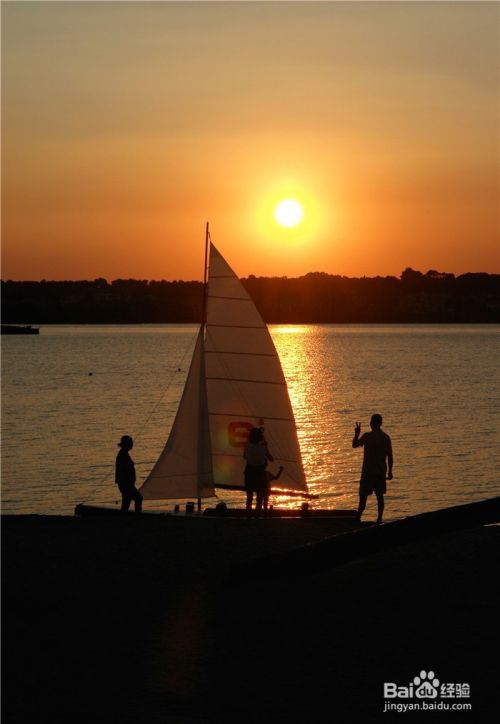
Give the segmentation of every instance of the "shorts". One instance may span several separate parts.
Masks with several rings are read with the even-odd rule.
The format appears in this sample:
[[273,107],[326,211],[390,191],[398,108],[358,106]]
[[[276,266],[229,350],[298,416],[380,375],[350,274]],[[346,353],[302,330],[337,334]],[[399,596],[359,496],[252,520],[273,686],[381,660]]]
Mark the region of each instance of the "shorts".
[[265,491],[267,483],[267,478],[265,470],[265,466],[254,466],[246,465],[244,476],[245,478],[245,486],[248,491],[261,493]]
[[385,474],[363,474],[361,478],[359,493],[366,496],[373,494],[371,493],[380,494],[386,494],[386,478]]

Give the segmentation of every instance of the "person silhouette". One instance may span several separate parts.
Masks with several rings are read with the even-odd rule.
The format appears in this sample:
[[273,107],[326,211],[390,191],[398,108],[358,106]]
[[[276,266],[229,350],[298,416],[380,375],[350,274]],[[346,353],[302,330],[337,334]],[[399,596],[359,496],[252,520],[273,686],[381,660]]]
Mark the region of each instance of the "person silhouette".
[[125,434],[117,445],[121,448],[116,457],[115,470],[115,482],[118,486],[122,496],[121,512],[126,513],[129,509],[132,500],[134,500],[135,508],[135,513],[141,513],[143,497],[135,486],[136,480],[136,475],[134,463],[130,457],[129,452],[133,447],[133,438]]
[[370,421],[371,431],[360,436],[362,423],[356,422],[354,437],[352,443],[352,448],[363,447],[364,452],[359,491],[359,503],[356,520],[361,521],[361,515],[365,509],[368,496],[375,492],[377,500],[378,512],[377,523],[381,524],[384,510],[384,495],[386,491],[386,474],[389,481],[393,478],[393,456],[391,439],[381,428],[383,420],[381,414],[373,414]]
[[268,483],[265,470],[268,460],[272,462],[274,459],[267,447],[263,432],[261,428],[255,427],[251,429],[247,443],[245,444],[243,456],[246,462],[244,477],[246,492],[246,509],[251,511],[254,491],[256,494],[256,510],[261,511],[263,505]]
[[285,467],[280,466],[277,474],[273,474],[271,471],[267,470],[265,472],[266,485],[264,490],[263,499],[263,509],[267,511],[269,506],[269,498],[271,490],[271,483],[274,481],[279,479]]

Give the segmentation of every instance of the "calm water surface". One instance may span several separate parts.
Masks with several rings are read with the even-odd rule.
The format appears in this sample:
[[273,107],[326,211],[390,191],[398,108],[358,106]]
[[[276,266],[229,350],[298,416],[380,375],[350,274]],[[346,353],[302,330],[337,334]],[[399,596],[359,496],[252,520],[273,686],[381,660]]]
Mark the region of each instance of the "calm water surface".
[[[392,436],[395,459],[394,480],[389,485],[386,508],[388,518],[500,495],[498,414],[500,381],[497,369],[500,347],[499,326],[375,325],[322,325],[318,326],[275,326],[270,329],[282,361],[295,414],[310,492],[320,493],[320,507],[355,507],[362,451],[350,448],[355,421],[361,420],[366,431],[372,411],[384,414],[384,429]],[[125,433],[135,436],[134,457],[140,481],[144,478],[164,445],[181,395],[197,330],[193,325],[136,326],[46,326],[38,336],[2,337],[2,504],[4,513],[44,513],[71,514],[76,502],[116,502],[113,468],[118,439]],[[220,492],[227,502],[242,503],[241,494]],[[367,518],[374,512],[375,500],[369,499]]]

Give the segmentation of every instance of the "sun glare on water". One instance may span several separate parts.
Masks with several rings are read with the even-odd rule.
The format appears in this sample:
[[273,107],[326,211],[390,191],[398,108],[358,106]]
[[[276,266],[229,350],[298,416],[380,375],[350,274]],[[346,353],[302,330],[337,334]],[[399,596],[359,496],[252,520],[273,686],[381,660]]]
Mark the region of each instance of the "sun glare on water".
[[279,202],[275,209],[274,214],[277,221],[281,226],[289,228],[297,226],[303,220],[304,213],[302,205],[296,199],[286,199]]

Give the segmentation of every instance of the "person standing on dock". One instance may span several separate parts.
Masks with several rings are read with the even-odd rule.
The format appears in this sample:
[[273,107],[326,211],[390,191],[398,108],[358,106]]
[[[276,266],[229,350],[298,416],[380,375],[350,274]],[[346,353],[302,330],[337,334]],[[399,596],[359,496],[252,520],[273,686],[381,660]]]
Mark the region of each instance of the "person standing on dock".
[[134,500],[136,513],[141,513],[143,497],[135,486],[136,478],[135,465],[128,452],[133,448],[133,438],[125,434],[118,445],[121,448],[116,457],[115,472],[115,482],[118,486],[122,496],[121,512],[126,513],[129,509],[132,500]]
[[368,496],[375,492],[378,508],[377,524],[381,524],[384,510],[384,495],[386,491],[386,475],[388,480],[392,480],[393,458],[391,439],[381,428],[383,420],[381,414],[373,414],[370,421],[371,432],[364,433],[360,438],[361,428],[361,423],[356,422],[354,437],[352,443],[352,448],[363,447],[364,453],[359,492],[359,505],[357,513],[357,520],[360,521],[362,513],[365,509]]

